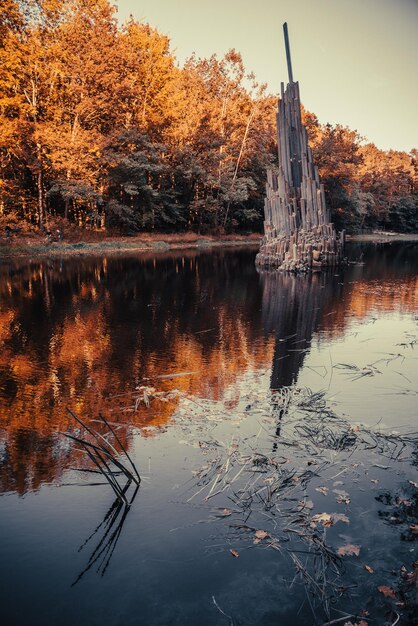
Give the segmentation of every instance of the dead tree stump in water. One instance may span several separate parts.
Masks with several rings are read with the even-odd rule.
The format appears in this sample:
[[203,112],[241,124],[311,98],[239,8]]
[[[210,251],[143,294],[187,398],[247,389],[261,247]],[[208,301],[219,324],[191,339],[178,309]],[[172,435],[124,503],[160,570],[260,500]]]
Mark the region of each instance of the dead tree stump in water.
[[256,264],[260,267],[298,272],[338,265],[342,262],[345,234],[343,230],[338,236],[330,218],[325,202],[324,188],[319,179],[318,169],[314,164],[312,151],[309,147],[307,129],[302,125],[299,85],[293,78],[287,29],[285,22],[284,30],[289,79],[286,90],[281,82],[281,97],[278,102],[277,125],[278,157],[279,165],[277,173],[270,168],[267,172],[266,194],[264,206],[265,217],[264,226],[264,235],[259,252],[256,258]]

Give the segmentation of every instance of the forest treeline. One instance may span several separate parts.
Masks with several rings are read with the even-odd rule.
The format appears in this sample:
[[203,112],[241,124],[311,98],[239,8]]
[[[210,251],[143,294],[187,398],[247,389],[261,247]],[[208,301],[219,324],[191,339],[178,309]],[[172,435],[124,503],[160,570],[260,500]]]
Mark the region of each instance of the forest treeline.
[[[277,164],[276,119],[277,100],[245,70],[240,54],[233,50],[221,58],[199,59],[193,56],[181,68],[176,61],[167,36],[132,18],[120,26],[113,5],[107,0],[1,0],[0,19],[0,218],[10,224],[29,222],[44,229],[53,218],[65,218],[81,227],[115,229],[125,233],[153,230],[211,232],[258,230],[262,228],[266,166]],[[304,111],[304,118],[336,226],[353,230],[375,228],[410,231],[418,229],[418,152],[383,151],[363,141],[357,132],[340,125],[321,125],[314,114]]]

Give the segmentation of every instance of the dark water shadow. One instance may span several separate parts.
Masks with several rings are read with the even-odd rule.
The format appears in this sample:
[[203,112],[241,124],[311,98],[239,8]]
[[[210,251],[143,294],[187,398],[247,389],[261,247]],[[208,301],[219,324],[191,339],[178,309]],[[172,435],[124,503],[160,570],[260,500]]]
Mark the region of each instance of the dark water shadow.
[[[78,552],[85,550],[90,548],[91,552],[86,565],[71,585],[72,587],[76,585],[91,568],[96,567],[96,572],[102,577],[105,575],[117,546],[128,514],[139,490],[137,485],[127,504],[119,498],[115,499],[102,520],[92,533],[79,548]],[[130,482],[125,485],[123,491],[125,495],[130,486]],[[92,545],[96,544],[92,550]]]
[[[340,299],[343,291],[343,285],[340,278],[331,272],[324,272],[320,274],[300,275],[291,275],[283,272],[261,271],[260,276],[263,288],[262,305],[263,326],[265,332],[274,336],[274,350],[270,383],[271,391],[289,390],[297,385],[298,375],[310,350],[313,336],[323,321],[324,313],[335,299]],[[276,437],[280,437],[281,425],[287,411],[287,403],[281,403],[276,409],[277,421]],[[276,442],[273,449],[277,448]]]

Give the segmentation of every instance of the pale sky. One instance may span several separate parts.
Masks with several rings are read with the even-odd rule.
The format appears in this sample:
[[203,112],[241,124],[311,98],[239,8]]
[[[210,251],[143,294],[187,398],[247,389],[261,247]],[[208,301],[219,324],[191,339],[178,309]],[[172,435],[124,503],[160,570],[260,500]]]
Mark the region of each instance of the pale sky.
[[299,81],[302,101],[309,110],[317,114],[321,123],[340,123],[354,129],[382,149],[410,150],[418,147],[418,0],[115,0],[120,20],[125,20],[130,14],[167,34],[180,65],[194,52],[199,57],[209,57],[213,52],[221,56],[233,47],[242,54],[246,69],[255,73],[258,82],[267,82],[270,93],[278,93],[281,81],[287,82],[287,70],[282,30],[283,21],[288,22],[294,79]]

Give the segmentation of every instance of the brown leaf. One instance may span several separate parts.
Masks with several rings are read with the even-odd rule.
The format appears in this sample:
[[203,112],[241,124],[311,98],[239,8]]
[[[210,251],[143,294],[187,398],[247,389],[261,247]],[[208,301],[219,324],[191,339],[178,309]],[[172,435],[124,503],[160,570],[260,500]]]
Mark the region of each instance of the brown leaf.
[[324,486],[320,486],[322,487],[317,487],[316,490],[317,491],[321,493],[325,496],[328,494],[329,488],[328,488]]
[[397,500],[397,504],[401,506],[403,506],[407,508],[411,507],[413,504],[412,500],[402,499],[403,498],[398,498]]
[[269,536],[269,534],[265,531],[261,530],[257,530],[255,533],[255,537],[253,541],[254,544],[258,544],[261,543],[262,540]]
[[413,486],[418,489],[418,483],[411,480],[409,480],[409,483]]
[[226,508],[223,509],[222,509],[218,515],[218,516],[223,517],[231,516],[232,512],[230,509]]
[[235,550],[231,549],[230,550],[231,555],[237,558],[239,557],[239,553]]
[[340,504],[349,504],[350,502],[350,498],[342,496],[343,495],[338,495],[336,499],[337,503]]
[[302,508],[307,509],[313,509],[314,505],[312,501],[313,500],[299,500],[298,503]]
[[331,513],[333,514],[324,513],[315,515],[311,518],[313,523],[321,523],[325,527],[329,527],[333,526],[336,522],[341,521],[346,523],[350,523],[348,518],[345,514]]
[[369,573],[372,574],[374,573],[374,569],[370,566],[365,564],[364,566],[363,564],[363,569]]
[[315,515],[312,518],[312,522],[316,523],[320,523],[325,527],[331,527],[333,524],[332,516],[330,514],[326,513],[323,513]]
[[383,585],[382,585],[378,587],[378,591],[380,592],[386,597],[396,598],[396,596],[395,591],[391,588],[387,586]]
[[410,525],[410,527],[409,527],[413,534],[417,534],[418,532],[418,524],[412,524],[414,525]]
[[353,555],[358,556],[360,552],[360,546],[355,545],[351,544],[347,544],[343,546],[342,546],[337,550],[337,554],[341,556],[351,556]]
[[255,537],[258,539],[262,540],[269,536],[269,535],[270,534],[263,530],[257,530],[255,533]]

